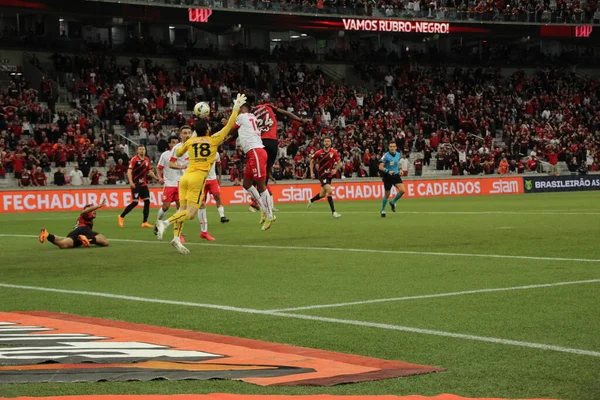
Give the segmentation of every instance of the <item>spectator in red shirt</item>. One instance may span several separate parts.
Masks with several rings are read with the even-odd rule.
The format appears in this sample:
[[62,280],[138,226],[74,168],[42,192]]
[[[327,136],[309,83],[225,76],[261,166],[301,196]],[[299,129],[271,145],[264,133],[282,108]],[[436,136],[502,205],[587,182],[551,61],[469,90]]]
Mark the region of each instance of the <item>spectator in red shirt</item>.
[[123,159],[119,159],[116,166],[115,165],[115,169],[117,176],[117,181],[120,182],[125,182],[125,176],[127,172],[129,166],[123,163]]
[[40,152],[45,154],[49,157],[52,157],[53,154],[52,149],[52,145],[49,141],[47,137],[46,136],[43,140],[43,142],[40,146]]
[[107,172],[107,179],[106,184],[112,185],[110,184],[116,184],[118,179],[118,173],[116,170],[115,166],[112,166]]
[[527,167],[529,171],[533,172],[537,172],[538,166],[538,162],[535,156],[531,156],[529,160],[527,162]]
[[230,163],[230,179],[234,186],[240,185],[240,173],[238,168],[236,164],[232,163]]
[[415,176],[422,176],[423,162],[423,160],[419,158],[420,159],[415,160],[413,164],[414,164],[415,170]]
[[100,149],[97,155],[97,161],[99,166],[101,167],[105,167],[108,158],[108,154],[105,152],[104,148],[100,148]]
[[20,173],[19,186],[22,187],[27,187],[32,185],[32,176],[30,172],[26,170],[24,170]]
[[34,173],[33,174],[33,182],[34,186],[46,186],[47,184],[47,178],[41,167],[37,167]]
[[432,151],[437,151],[439,144],[439,138],[435,132],[431,135],[429,146],[434,150]]
[[296,166],[295,175],[295,176],[297,180],[301,180],[305,179],[306,173],[306,169],[304,165],[302,164]]
[[344,165],[343,172],[343,173],[346,178],[351,178],[354,170],[354,168],[351,160],[347,160]]
[[558,165],[558,159],[559,155],[563,153],[565,151],[564,147],[562,150],[558,151],[558,149],[552,146],[547,146],[546,148],[547,152],[539,152],[548,158],[548,162],[550,165],[550,169],[549,173],[557,176],[559,175],[558,170],[557,163]]
[[17,146],[17,149],[11,158],[13,171],[14,173],[14,178],[17,180],[21,179],[24,165],[25,165],[26,160],[25,155],[22,151],[20,146]]
[[99,171],[97,168],[93,168],[91,172],[90,177],[91,185],[99,185],[100,180],[103,175]]
[[452,167],[452,176],[458,176],[460,171],[459,172],[459,167],[457,163],[458,162],[453,162]]

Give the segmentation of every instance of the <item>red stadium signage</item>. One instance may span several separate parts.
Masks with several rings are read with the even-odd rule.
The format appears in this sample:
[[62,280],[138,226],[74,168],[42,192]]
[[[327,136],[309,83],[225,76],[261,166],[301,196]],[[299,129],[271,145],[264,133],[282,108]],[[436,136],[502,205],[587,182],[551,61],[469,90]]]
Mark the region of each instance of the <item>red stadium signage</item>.
[[387,32],[410,33],[427,33],[448,34],[450,31],[450,24],[446,22],[435,22],[413,21],[392,20],[370,19],[342,19],[342,20],[345,31],[368,31]]
[[211,9],[198,8],[194,9],[190,8],[188,10],[188,18],[190,22],[203,23],[209,22],[208,21],[209,17],[213,14]]
[[593,30],[593,27],[591,26],[576,26],[575,29],[575,37],[586,37],[586,38],[590,36]]
[[[126,187],[105,186],[100,189],[53,190],[5,191],[0,193],[0,212],[28,212],[80,210],[90,203],[96,204],[106,199],[106,208],[113,209],[123,208],[131,202],[131,191]],[[404,183],[406,190],[405,198],[416,198],[450,196],[492,195],[501,194],[520,194],[524,192],[522,177],[496,177],[494,178],[477,178],[434,180],[406,180]],[[358,182],[341,180],[333,182],[333,196],[337,201],[354,200],[369,200],[380,199],[385,192],[381,181]],[[271,186],[276,203],[302,203],[308,201],[320,188],[319,184],[306,184],[286,183]],[[241,186],[221,187],[221,197],[225,205],[248,204],[251,198]],[[150,188],[150,198],[152,207],[159,207],[162,203],[160,188]],[[208,202],[214,204],[214,199]],[[393,188],[392,195],[396,194]]]

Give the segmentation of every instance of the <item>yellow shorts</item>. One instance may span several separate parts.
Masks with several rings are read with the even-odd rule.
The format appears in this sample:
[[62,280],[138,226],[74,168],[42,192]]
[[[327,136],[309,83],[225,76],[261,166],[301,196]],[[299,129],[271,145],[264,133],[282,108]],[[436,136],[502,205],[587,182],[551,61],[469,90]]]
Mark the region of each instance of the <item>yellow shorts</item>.
[[187,206],[191,206],[199,209],[202,203],[204,190],[206,179],[208,175],[208,171],[198,171],[184,174],[180,180],[179,185],[179,195],[180,201],[185,201]]

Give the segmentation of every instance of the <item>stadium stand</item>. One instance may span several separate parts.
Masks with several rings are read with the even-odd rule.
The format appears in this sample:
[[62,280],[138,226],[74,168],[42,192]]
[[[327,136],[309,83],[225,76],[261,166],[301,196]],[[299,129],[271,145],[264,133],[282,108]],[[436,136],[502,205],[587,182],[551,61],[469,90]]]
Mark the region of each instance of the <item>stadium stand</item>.
[[[87,179],[94,167],[102,177],[97,183],[123,183],[123,165],[127,165],[132,144],[141,143],[147,146],[149,156],[155,161],[166,146],[166,139],[191,118],[191,110],[196,101],[207,101],[212,105],[214,122],[226,117],[231,100],[241,90],[254,102],[268,101],[312,120],[311,124],[302,126],[283,120],[280,125],[280,158],[275,169],[276,179],[305,179],[311,154],[318,149],[322,136],[331,136],[343,157],[345,177],[376,177],[378,160],[390,140],[395,140],[408,158],[409,175],[449,175],[539,172],[557,169],[559,173],[597,172],[600,159],[600,115],[599,110],[600,86],[597,79],[560,68],[540,68],[528,74],[521,70],[484,67],[441,67],[435,63],[423,68],[416,53],[409,63],[356,63],[348,70],[357,79],[339,79],[326,74],[319,65],[294,62],[311,54],[275,46],[268,61],[236,63],[172,59],[164,63],[134,55],[125,63],[112,52],[99,48],[80,54],[56,53],[48,60],[40,60],[34,55],[28,59],[34,66],[54,73],[55,80],[42,77],[38,91],[17,75],[0,93],[0,150],[3,184],[20,184],[19,173],[41,167],[52,183],[58,167],[68,181],[75,164]],[[243,164],[243,156],[232,143],[224,148],[224,173],[234,178]],[[57,104],[55,82],[64,83],[69,103]],[[395,56],[379,49],[380,59],[390,61]],[[146,39],[143,48],[150,52],[156,49]],[[564,54],[545,61],[559,60]]]
[[517,0],[480,1],[469,2],[460,0],[380,0],[376,1],[360,0],[246,0],[221,1],[215,0],[140,0],[135,3],[148,4],[161,4],[232,9],[242,9],[262,11],[320,14],[332,14],[383,17],[399,17],[405,19],[415,18],[422,19],[459,20],[554,23],[590,23],[600,21],[600,16],[596,0],[581,1]]

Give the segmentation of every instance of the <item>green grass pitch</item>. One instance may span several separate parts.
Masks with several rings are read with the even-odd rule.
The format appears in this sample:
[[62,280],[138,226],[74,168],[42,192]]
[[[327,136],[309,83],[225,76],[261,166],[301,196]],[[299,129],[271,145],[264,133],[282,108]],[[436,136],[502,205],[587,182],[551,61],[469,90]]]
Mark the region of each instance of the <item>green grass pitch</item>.
[[[77,213],[0,214],[0,283],[103,293],[261,310],[276,310],[318,305],[577,281],[600,280],[600,192],[507,196],[400,200],[397,214],[389,211],[386,220],[379,217],[380,202],[341,202],[336,205],[343,217],[333,220],[324,201],[307,211],[305,205],[279,205],[281,211],[270,232],[260,232],[257,213],[249,213],[245,207],[226,207],[230,224],[219,224],[216,209],[209,209],[210,232],[218,240],[214,243],[200,242],[198,220],[186,223],[185,231],[192,255],[185,257],[175,252],[167,242],[157,242],[151,231],[140,228],[141,208],[127,216],[125,229],[117,227],[116,210],[100,210],[95,229],[114,241],[109,248],[63,250],[36,241],[41,226],[62,237],[73,227]],[[448,372],[326,388],[302,387],[268,388],[232,381],[137,382],[117,383],[0,385],[0,394],[5,397],[92,394],[156,394],[224,392],[263,394],[454,394],[476,397],[541,397],[583,400],[600,398],[600,281],[575,284],[419,298],[282,312],[320,318],[310,319],[246,312],[0,287],[0,311],[43,310],[209,332],[443,367]],[[502,339],[497,342],[475,338]],[[537,348],[519,343],[542,345]]]

